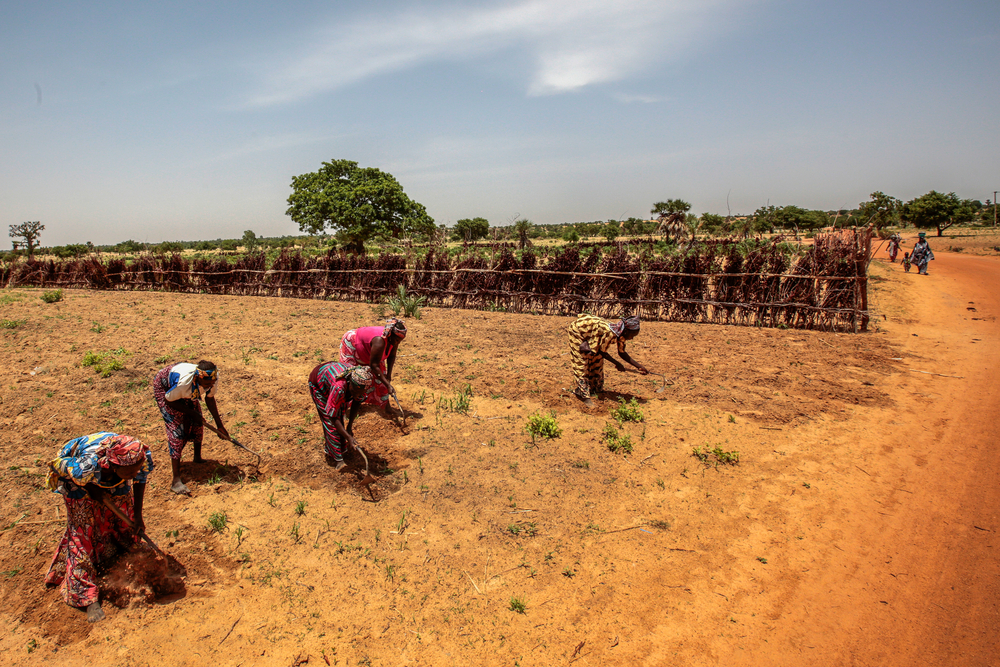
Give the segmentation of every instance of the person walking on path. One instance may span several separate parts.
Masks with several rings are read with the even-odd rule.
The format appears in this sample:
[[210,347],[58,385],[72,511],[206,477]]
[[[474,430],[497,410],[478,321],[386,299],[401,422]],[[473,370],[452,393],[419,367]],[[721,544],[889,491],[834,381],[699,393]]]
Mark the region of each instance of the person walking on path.
[[888,251],[891,263],[895,263],[901,243],[901,239],[898,234],[894,234],[889,238]]
[[[374,381],[369,366],[351,366],[338,362],[324,362],[314,368],[309,377],[310,393],[319,415],[324,435],[324,451],[327,463],[339,471],[346,467],[343,457],[345,444],[357,450],[357,444],[353,434],[353,425],[363,398],[369,391]],[[348,417],[346,424],[344,418],[346,413]]]
[[[145,529],[143,517],[143,502],[147,478],[154,466],[150,450],[141,442],[129,436],[105,431],[72,439],[62,447],[57,457],[49,462],[46,483],[48,489],[63,496],[66,505],[67,527],[50,563],[45,579],[47,586],[60,586],[63,598],[71,606],[86,609],[88,622],[94,623],[105,617],[99,601],[98,575],[120,551],[136,545]],[[131,529],[105,505],[106,501],[114,504],[134,523]]]
[[618,354],[621,358],[638,369],[641,374],[648,374],[648,370],[629,356],[625,348],[626,342],[638,335],[640,328],[639,316],[626,317],[614,323],[589,314],[581,314],[569,328],[570,351],[576,386],[574,392],[584,403],[588,407],[593,407],[592,394],[598,394],[603,390],[604,376],[603,367],[605,359],[613,363],[618,371],[624,371],[625,367],[608,353],[611,343],[616,341]]
[[910,255],[911,262],[917,266],[921,275],[928,275],[928,263],[935,259],[934,255],[929,246],[924,232],[918,233],[918,240],[913,249]]
[[404,321],[391,317],[384,326],[363,327],[345,332],[342,339],[339,357],[340,363],[350,366],[368,366],[374,381],[365,398],[365,403],[374,405],[385,411],[389,411],[389,396],[394,392],[391,382],[397,351],[407,333]]
[[156,374],[153,384],[154,397],[159,408],[166,428],[172,473],[171,490],[176,493],[189,495],[190,491],[180,478],[180,463],[183,450],[188,442],[194,443],[194,463],[203,462],[201,451],[204,429],[200,399],[204,391],[204,400],[216,424],[219,439],[228,440],[229,434],[222,421],[215,398],[219,375],[219,371],[214,363],[202,360],[196,365],[189,363],[179,363],[162,369]]

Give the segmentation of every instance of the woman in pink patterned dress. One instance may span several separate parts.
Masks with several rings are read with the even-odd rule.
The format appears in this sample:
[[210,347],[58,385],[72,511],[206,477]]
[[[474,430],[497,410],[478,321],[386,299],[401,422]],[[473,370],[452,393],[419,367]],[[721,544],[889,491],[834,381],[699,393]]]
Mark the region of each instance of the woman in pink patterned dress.
[[384,326],[362,327],[345,333],[342,340],[339,359],[340,363],[350,366],[369,366],[374,380],[365,397],[365,403],[374,405],[384,410],[388,409],[388,399],[393,390],[391,383],[393,369],[398,348],[406,335],[406,328],[402,320],[391,317]]

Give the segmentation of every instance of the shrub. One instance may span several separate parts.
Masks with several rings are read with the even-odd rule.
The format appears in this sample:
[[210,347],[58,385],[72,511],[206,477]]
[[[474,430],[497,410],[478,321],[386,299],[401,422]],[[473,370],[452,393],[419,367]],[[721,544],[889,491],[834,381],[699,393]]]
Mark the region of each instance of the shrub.
[[414,317],[416,320],[421,318],[420,309],[426,304],[427,298],[424,296],[407,295],[405,286],[401,284],[397,286],[397,294],[386,298],[385,307],[395,316]]
[[115,371],[121,370],[125,368],[122,358],[130,355],[123,347],[118,349],[100,353],[96,353],[92,351],[87,351],[81,361],[81,365],[85,367],[93,367],[102,377],[107,378]]
[[620,433],[613,423],[606,423],[602,438],[611,453],[617,453],[620,451],[626,454],[632,454],[634,446],[629,435]]
[[63,289],[55,289],[57,290],[46,291],[42,294],[40,298],[46,303],[55,303],[61,301],[63,298]]
[[552,439],[561,436],[562,430],[557,423],[554,411],[547,415],[534,414],[529,417],[525,430],[531,435],[533,444],[537,435],[537,437]]
[[640,422],[644,421],[644,413],[640,410],[638,400],[633,396],[627,404],[623,398],[618,398],[619,405],[611,410],[611,415],[620,425],[626,422]]

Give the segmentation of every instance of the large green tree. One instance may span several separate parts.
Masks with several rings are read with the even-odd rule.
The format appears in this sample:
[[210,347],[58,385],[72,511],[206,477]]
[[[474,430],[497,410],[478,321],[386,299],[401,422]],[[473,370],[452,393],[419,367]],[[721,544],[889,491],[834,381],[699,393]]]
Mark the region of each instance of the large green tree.
[[876,230],[899,223],[902,203],[899,199],[887,195],[879,191],[870,194],[870,201],[858,203],[858,214],[863,224],[873,224]]
[[360,168],[356,162],[345,160],[325,161],[318,171],[292,177],[293,194],[288,198],[289,207],[286,212],[303,232],[317,234],[328,228],[336,230],[347,248],[363,254],[365,242],[377,235],[398,237],[433,233],[435,228],[433,219],[427,215],[425,207],[409,198],[399,183],[392,175],[372,167]]
[[905,203],[902,207],[902,219],[918,228],[937,228],[937,236],[942,236],[944,230],[955,224],[959,224],[971,221],[975,214],[976,210],[982,206],[979,201],[961,199],[953,192],[945,194],[932,190],[926,194]]
[[489,223],[487,219],[480,217],[469,219],[461,219],[456,222],[454,234],[457,239],[469,242],[484,238],[489,234]]

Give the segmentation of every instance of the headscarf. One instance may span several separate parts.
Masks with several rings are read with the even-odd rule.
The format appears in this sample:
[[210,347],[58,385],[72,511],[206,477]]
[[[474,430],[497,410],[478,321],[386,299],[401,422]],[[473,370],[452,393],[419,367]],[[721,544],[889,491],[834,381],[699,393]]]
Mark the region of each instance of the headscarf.
[[191,389],[191,400],[196,401],[200,400],[201,396],[200,387],[198,383],[198,379],[204,379],[217,381],[219,375],[218,368],[209,370],[205,370],[196,367]]
[[395,334],[401,339],[405,338],[407,331],[404,323],[402,319],[394,318],[395,317],[387,319],[383,332],[383,338],[387,340],[391,334]]
[[636,315],[634,316],[628,316],[621,319],[617,322],[610,325],[612,331],[616,337],[620,337],[626,330],[639,332],[640,328],[640,317]]
[[347,368],[335,378],[338,380],[346,380],[358,387],[361,387],[367,390],[373,383],[373,377],[369,366],[352,366]]
[[122,466],[129,466],[143,461],[149,448],[138,440],[126,435],[118,435],[108,438],[102,442],[97,451],[100,466],[107,468],[111,464]]
[[195,374],[198,379],[216,380],[218,377],[218,367],[210,370],[205,370],[200,368],[196,368]]

